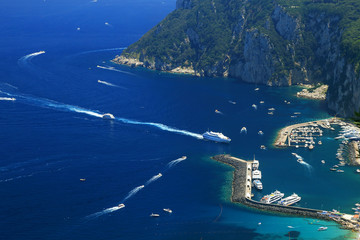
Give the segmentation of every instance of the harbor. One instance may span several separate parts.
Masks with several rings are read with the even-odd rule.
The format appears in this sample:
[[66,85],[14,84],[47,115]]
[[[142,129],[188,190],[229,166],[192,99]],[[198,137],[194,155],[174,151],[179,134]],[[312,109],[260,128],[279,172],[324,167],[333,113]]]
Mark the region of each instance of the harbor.
[[354,214],[356,215],[340,213],[336,210],[328,211],[317,209],[308,208],[293,206],[289,206],[277,204],[272,204],[266,203],[252,199],[252,189],[251,185],[253,170],[253,164],[255,160],[245,160],[226,154],[212,156],[212,159],[230,166],[234,168],[232,187],[232,194],[231,198],[232,202],[239,203],[251,208],[257,209],[263,211],[271,212],[281,214],[291,215],[305,217],[337,222],[342,228],[354,231],[359,231],[359,214]]

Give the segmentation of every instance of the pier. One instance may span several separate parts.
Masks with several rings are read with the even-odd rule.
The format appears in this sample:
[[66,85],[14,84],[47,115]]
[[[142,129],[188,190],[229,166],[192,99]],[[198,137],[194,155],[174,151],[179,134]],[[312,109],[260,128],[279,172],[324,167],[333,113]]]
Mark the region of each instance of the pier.
[[251,208],[257,209],[263,211],[278,213],[283,214],[295,215],[296,216],[313,218],[331,221],[334,221],[340,224],[342,228],[357,231],[359,231],[359,224],[357,221],[352,219],[352,215],[336,213],[317,209],[305,208],[301,207],[287,206],[275,204],[268,204],[257,201],[252,199],[251,187],[252,166],[253,161],[249,161],[237,158],[232,156],[228,154],[224,154],[220,155],[212,156],[212,159],[231,166],[235,169],[233,175],[232,190],[232,194],[231,198],[232,202],[240,203]]

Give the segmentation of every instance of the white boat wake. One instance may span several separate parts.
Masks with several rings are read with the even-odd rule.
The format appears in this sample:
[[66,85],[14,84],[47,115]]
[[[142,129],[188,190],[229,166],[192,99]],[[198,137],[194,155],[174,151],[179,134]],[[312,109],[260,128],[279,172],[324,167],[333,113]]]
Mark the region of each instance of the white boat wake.
[[[0,92],[9,97],[16,98],[18,101],[26,104],[59,110],[64,111],[71,112],[75,112],[89,115],[94,117],[103,118],[104,113],[97,111],[91,110],[76,106],[62,103],[47,99],[39,98],[26,95],[14,94],[7,93],[0,90]],[[191,136],[198,139],[203,139],[203,136],[200,134],[194,133],[184,130],[180,130],[160,123],[146,122],[137,121],[124,118],[117,117],[113,120],[121,121],[119,122],[130,124],[139,125],[143,125],[152,126],[165,131],[172,132],[184,135]]]
[[149,180],[145,183],[145,187],[146,186],[155,181],[161,177],[162,177],[162,174],[160,173],[154,176]]
[[185,157],[184,155],[183,157],[173,160],[167,164],[168,168],[171,168],[181,162],[187,159],[186,155]]
[[97,65],[97,69],[98,68],[106,70],[118,72],[127,74],[131,75],[136,76],[136,75],[130,72],[124,71],[117,69],[114,67],[109,66],[105,66]]
[[130,191],[127,196],[126,196],[122,202],[124,202],[133,196],[138,192],[146,186],[142,185],[140,186],[139,186]]
[[14,101],[17,99],[15,98],[1,97],[0,97],[0,101]]
[[93,50],[85,51],[77,54],[75,55],[80,55],[94,53],[100,52],[113,51],[123,50],[127,48],[126,47],[123,47],[119,48],[113,48],[103,49]]
[[84,218],[89,220],[97,218],[103,215],[117,211],[125,207],[125,205],[121,206],[117,206],[111,207],[99,212],[97,212],[86,217],[87,218]]

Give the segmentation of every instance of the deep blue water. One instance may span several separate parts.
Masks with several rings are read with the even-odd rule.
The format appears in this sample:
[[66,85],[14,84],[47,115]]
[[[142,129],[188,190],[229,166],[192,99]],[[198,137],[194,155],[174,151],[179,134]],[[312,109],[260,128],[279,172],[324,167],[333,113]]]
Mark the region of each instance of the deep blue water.
[[[336,163],[335,154],[339,142],[333,139],[335,132],[328,132],[321,140],[325,143],[310,152],[303,149],[296,150],[312,167],[307,168],[297,163],[291,153],[295,149],[275,149],[271,147],[278,129],[289,124],[329,117],[322,102],[294,98],[297,88],[272,88],[247,84],[231,79],[213,79],[169,74],[114,65],[109,61],[124,48],[134,42],[175,8],[175,1],[155,0],[100,0],[93,2],[82,0],[63,1],[8,0],[0,2],[0,52],[2,60],[0,66],[0,97],[15,97],[16,101],[0,101],[0,144],[0,239],[243,239],[289,239],[283,235],[291,230],[288,225],[300,232],[300,239],[330,239],[350,234],[330,222],[273,215],[252,211],[230,202],[232,169],[208,158],[213,155],[224,153],[251,160],[254,155],[260,160],[264,186],[263,193],[256,193],[255,198],[278,189],[288,194],[295,192],[304,197],[299,206],[327,209],[334,208],[351,213],[351,208],[359,199],[359,192],[353,189],[360,181],[352,167],[345,167],[345,174],[332,174],[328,168]],[[196,137],[208,129],[220,131],[233,139],[230,145],[201,141]],[[98,117],[106,112],[116,115],[116,120],[108,121]],[[123,202],[127,207],[111,212],[112,208]],[[328,232],[317,232],[319,225],[329,226]],[[275,116],[267,115],[267,108],[276,107]],[[142,184],[146,185],[131,196],[131,191]],[[163,213],[162,208],[172,208],[173,214]],[[189,157],[185,161],[171,162],[185,155]],[[240,128],[247,126],[248,134],[240,134]],[[149,218],[150,213],[160,213],[160,218]],[[297,118],[291,118],[294,112],[303,113]],[[161,172],[163,177],[148,181]],[[262,144],[268,146],[267,150],[259,150]],[[250,106],[255,103],[259,106],[256,111]],[[328,162],[324,167],[320,162],[321,158]],[[260,129],[264,132],[263,136],[256,134]],[[43,54],[29,55],[43,50]],[[224,114],[215,114],[215,108]],[[285,99],[292,104],[284,104]]]

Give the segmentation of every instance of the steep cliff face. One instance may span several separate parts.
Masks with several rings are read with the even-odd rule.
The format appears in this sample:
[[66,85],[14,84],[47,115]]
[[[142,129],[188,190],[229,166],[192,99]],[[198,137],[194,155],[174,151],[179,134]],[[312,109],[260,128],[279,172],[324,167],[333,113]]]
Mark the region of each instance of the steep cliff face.
[[[341,14],[330,12],[326,7],[330,4],[338,4],[328,0],[324,3],[318,4],[308,0],[298,0],[299,5],[292,5],[287,0],[260,0],[256,1],[240,0],[177,0],[175,11],[114,60],[116,62],[133,66],[140,66],[163,71],[191,73],[200,76],[221,76],[237,78],[247,82],[257,83],[272,86],[287,86],[302,83],[325,83],[329,84],[327,99],[329,108],[339,115],[348,117],[360,110],[360,91],[359,76],[356,72],[360,65],[353,58],[348,58],[344,49],[344,22]],[[355,0],[345,0],[341,3]]]

